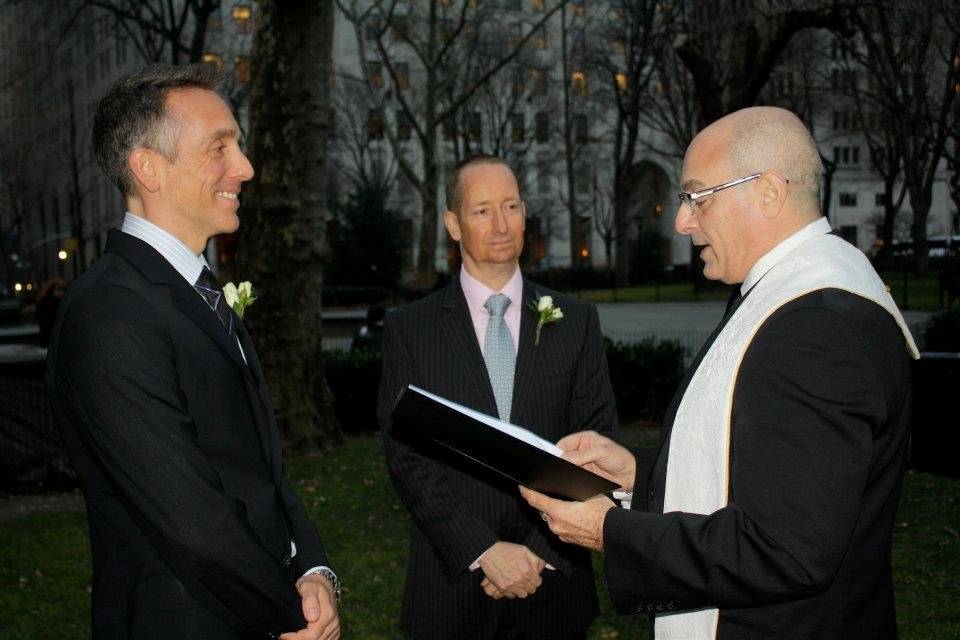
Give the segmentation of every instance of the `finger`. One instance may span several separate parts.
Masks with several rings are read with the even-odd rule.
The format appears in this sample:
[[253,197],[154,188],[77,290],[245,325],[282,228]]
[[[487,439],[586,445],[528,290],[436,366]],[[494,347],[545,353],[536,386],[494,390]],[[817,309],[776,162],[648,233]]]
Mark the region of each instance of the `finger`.
[[320,637],[320,640],[336,640],[341,636],[340,632],[339,619],[335,619],[326,627],[323,633]]
[[595,463],[606,458],[609,454],[608,448],[604,445],[600,445],[584,449],[567,451],[562,454],[563,458],[579,466],[583,466],[590,463]]
[[314,622],[318,621],[320,617],[321,609],[316,587],[311,584],[311,588],[304,586],[304,591],[302,599],[302,606],[304,618],[309,622]]
[[576,450],[583,446],[584,447],[589,446],[592,441],[599,435],[593,431],[575,432],[562,438],[556,444],[557,447],[564,451]]
[[520,486],[520,492],[523,497],[531,506],[540,511],[546,513],[548,525],[550,523],[550,518],[552,518],[557,507],[563,505],[563,501],[553,499],[545,495],[530,489]]

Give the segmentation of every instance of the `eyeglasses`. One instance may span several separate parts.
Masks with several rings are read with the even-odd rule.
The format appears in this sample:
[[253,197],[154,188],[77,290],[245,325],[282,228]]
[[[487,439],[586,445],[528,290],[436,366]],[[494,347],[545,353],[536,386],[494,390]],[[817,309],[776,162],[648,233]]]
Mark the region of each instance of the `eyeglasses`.
[[[677,195],[682,205],[686,205],[692,214],[698,214],[697,203],[702,199],[728,188],[736,186],[751,181],[760,177],[764,173],[757,173],[702,190],[695,192],[682,192]],[[789,184],[789,179],[783,178],[785,182]]]

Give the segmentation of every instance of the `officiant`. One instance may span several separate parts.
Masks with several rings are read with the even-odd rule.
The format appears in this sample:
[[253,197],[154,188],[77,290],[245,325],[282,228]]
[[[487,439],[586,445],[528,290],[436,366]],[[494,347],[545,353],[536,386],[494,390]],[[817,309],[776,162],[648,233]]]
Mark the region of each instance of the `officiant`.
[[384,365],[378,408],[390,477],[412,520],[410,550],[401,614],[401,629],[417,640],[583,639],[598,609],[589,551],[557,540],[537,513],[523,502],[514,486],[459,466],[449,466],[420,454],[393,437],[390,413],[400,392],[410,383],[466,406],[529,429],[552,442],[584,428],[612,435],[616,428],[616,410],[595,306],[542,288],[522,276],[518,262],[523,246],[525,208],[514,173],[502,159],[481,154],[461,161],[447,177],[445,222],[450,237],[459,243],[462,265],[459,276],[443,289],[387,315],[384,327]]
[[750,108],[731,114],[703,130],[689,146],[684,161],[676,231],[691,238],[704,263],[704,276],[739,286],[722,321],[694,361],[668,411],[660,450],[634,454],[595,433],[578,433],[559,442],[570,460],[601,473],[634,493],[629,508],[619,508],[603,496],[581,503],[558,501],[521,488],[530,504],[540,510],[560,539],[605,552],[605,579],[618,612],[653,614],[656,639],[759,638],[896,638],[891,572],[891,538],[905,464],[909,431],[910,358],[918,355],[906,325],[884,285],[860,250],[836,236],[820,211],[821,160],[815,142],[797,116],[778,108]]

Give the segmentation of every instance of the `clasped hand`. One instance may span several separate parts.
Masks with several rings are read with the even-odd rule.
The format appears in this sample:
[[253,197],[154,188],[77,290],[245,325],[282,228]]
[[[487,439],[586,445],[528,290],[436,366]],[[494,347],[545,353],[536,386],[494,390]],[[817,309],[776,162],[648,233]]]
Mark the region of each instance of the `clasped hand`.
[[340,636],[340,627],[335,594],[333,586],[327,578],[317,574],[311,574],[301,578],[297,581],[296,586],[302,598],[303,615],[307,622],[307,627],[299,631],[285,633],[280,636],[280,640],[338,640]]
[[545,566],[545,562],[525,546],[501,541],[491,546],[478,561],[485,576],[481,583],[484,592],[494,599],[507,598],[525,598],[533,594],[542,583],[541,573]]

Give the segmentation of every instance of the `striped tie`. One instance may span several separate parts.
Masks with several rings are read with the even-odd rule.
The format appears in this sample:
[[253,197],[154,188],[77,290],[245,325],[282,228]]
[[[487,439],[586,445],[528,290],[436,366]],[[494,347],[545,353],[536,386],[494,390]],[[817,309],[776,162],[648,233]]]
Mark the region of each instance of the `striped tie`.
[[500,419],[510,421],[516,357],[516,350],[511,335],[504,318],[504,314],[511,301],[505,294],[494,294],[489,297],[483,306],[490,314],[484,341],[483,356],[494,395]]
[[194,286],[217,316],[229,336],[234,336],[234,317],[224,299],[222,288],[211,270],[206,265],[203,269]]

